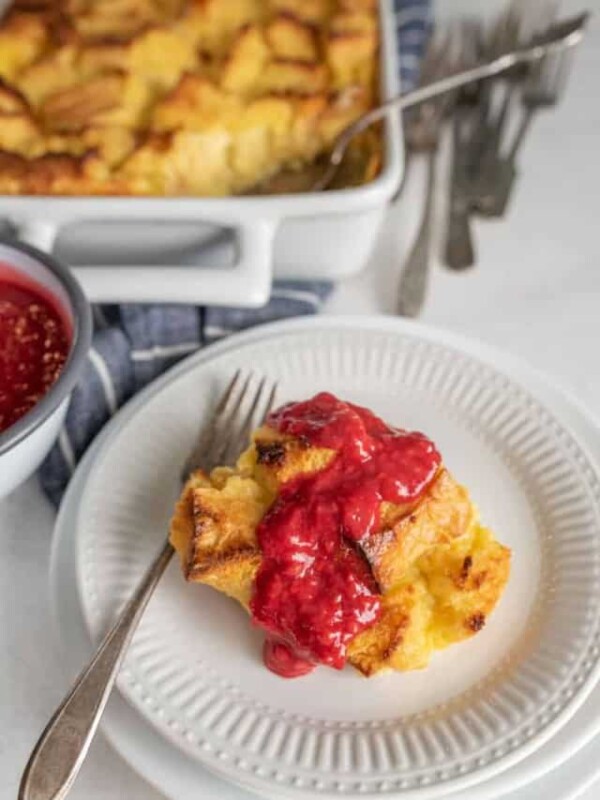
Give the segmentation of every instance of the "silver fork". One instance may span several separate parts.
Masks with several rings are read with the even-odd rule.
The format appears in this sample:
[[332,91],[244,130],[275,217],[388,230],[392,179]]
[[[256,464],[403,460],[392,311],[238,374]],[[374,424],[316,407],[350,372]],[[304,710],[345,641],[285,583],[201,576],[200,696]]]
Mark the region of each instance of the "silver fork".
[[571,52],[567,51],[554,55],[548,56],[532,68],[530,76],[524,85],[521,100],[524,111],[521,123],[510,149],[508,158],[511,162],[515,162],[517,154],[536,112],[542,109],[555,106],[563,94],[571,64]]
[[[79,676],[43,731],[31,755],[23,775],[18,796],[19,800],[62,800],[70,790],[88,751],[126,651],[153,591],[174,553],[168,538],[116,621],[105,637],[88,665]],[[239,369],[223,394],[209,423],[204,425],[180,476],[183,482],[198,468],[208,471],[222,463],[231,463],[247,442],[251,429],[264,418],[274,403],[277,386],[263,378],[256,387],[257,379],[250,373],[244,378]]]
[[583,37],[589,17],[589,13],[585,12],[560,21],[549,27],[544,34],[533,37],[515,50],[503,54],[493,60],[456,73],[402,95],[395,96],[366,112],[339,133],[320,173],[311,185],[311,191],[323,191],[329,186],[343,160],[347,147],[354,137],[395,110],[405,110],[450,92],[454,92],[466,85],[502,74],[518,66],[531,64],[547,56],[577,45]]
[[[500,155],[498,146],[495,160],[488,175],[482,173],[482,191],[478,194],[477,209],[484,215],[494,217],[502,216],[505,212],[518,174],[517,165],[517,157],[535,115],[539,110],[554,106],[560,98],[566,82],[571,53],[567,51],[547,56],[531,67],[523,86],[521,97],[522,114],[518,129],[505,155]],[[555,10],[550,4],[546,16],[546,27],[551,27]]]
[[[452,270],[463,270],[475,264],[475,254],[471,232],[470,217],[473,210],[482,208],[494,194],[498,171],[502,168],[500,148],[513,100],[513,93],[523,70],[518,67],[508,71],[499,79],[479,83],[475,103],[459,102],[454,116],[453,169],[450,185],[449,211],[444,262]],[[512,0],[504,12],[499,15],[487,33],[475,30],[473,23],[463,25],[463,52],[467,66],[473,66],[485,60],[492,60],[519,47],[522,30],[522,9],[518,0]],[[494,99],[497,89],[504,92],[498,111],[494,111]],[[475,92],[471,86],[470,99],[475,99]]]
[[[482,103],[482,96],[488,92],[486,88],[481,82],[464,87],[459,94],[453,116],[451,129],[452,139],[446,238],[442,258],[448,268],[458,271],[472,266],[475,261],[475,251],[470,221],[472,198],[472,185],[473,164],[479,159],[480,144],[476,136],[481,126],[480,111]],[[483,45],[483,35],[481,23],[471,18],[461,20],[458,30],[460,45],[460,58],[462,68],[469,68],[481,62]]]
[[[426,174],[425,202],[416,238],[403,266],[398,287],[397,312],[404,316],[414,317],[420,313],[426,296],[429,268],[431,235],[436,179],[436,160],[441,129],[452,95],[445,95],[440,98],[426,102],[405,116],[405,128],[406,140],[411,159],[415,153],[425,154]],[[456,65],[453,59],[449,32],[443,36],[433,33],[428,44],[421,67],[420,86],[427,86],[449,75]]]
[[[488,102],[484,108],[484,114],[487,109],[489,117],[482,120],[482,131],[484,151],[482,155],[483,163],[479,169],[485,168],[487,162],[493,163],[499,156],[503,136],[509,117],[515,91],[523,75],[523,68],[518,67],[508,71],[496,81],[487,83],[488,94],[492,95],[496,83],[504,90],[499,109],[494,115],[491,108],[491,96],[487,96]],[[485,46],[486,56],[491,59],[496,58],[517,48],[527,38],[523,36],[524,20],[523,0],[513,0],[505,11],[497,19],[489,32]]]

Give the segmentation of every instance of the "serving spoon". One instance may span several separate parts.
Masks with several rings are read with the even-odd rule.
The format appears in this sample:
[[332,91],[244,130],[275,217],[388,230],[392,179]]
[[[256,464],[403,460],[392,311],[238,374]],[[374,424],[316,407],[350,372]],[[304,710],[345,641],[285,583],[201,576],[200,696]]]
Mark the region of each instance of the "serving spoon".
[[[577,45],[583,37],[585,27],[590,15],[585,12],[555,23],[542,33],[534,36],[529,42],[480,65],[461,71],[402,95],[395,96],[359,117],[339,134],[327,159],[324,171],[318,178],[314,180],[314,170],[307,172],[304,190],[322,191],[329,187],[336,175],[352,139],[357,135],[393,111],[406,109],[467,85],[509,71],[518,65],[524,65],[537,62],[549,55]],[[297,191],[302,182],[297,175],[294,184],[290,190]],[[281,175],[277,181],[280,192],[284,184]]]

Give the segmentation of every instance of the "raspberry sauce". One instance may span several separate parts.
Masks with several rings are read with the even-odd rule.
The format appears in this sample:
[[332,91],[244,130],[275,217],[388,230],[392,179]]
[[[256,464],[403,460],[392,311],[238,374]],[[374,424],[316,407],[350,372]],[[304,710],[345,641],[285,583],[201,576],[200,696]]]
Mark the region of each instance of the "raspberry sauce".
[[70,327],[55,299],[41,287],[0,262],[0,432],[4,431],[22,417],[42,398],[57,379],[67,358],[70,347]]
[[251,610],[254,621],[268,632],[270,641],[266,644],[264,655],[266,666],[286,678],[308,673],[318,662],[341,670],[345,664],[348,645],[354,637],[377,621],[381,611],[380,592],[359,544],[379,527],[381,502],[403,504],[417,500],[431,482],[440,466],[440,456],[432,442],[422,434],[392,428],[366,409],[344,402],[325,392],[306,402],[290,403],[270,415],[266,423],[277,431],[304,440],[308,445],[337,451],[330,464],[318,472],[293,479],[281,486],[278,497],[257,528],[257,534],[263,557],[255,582]]

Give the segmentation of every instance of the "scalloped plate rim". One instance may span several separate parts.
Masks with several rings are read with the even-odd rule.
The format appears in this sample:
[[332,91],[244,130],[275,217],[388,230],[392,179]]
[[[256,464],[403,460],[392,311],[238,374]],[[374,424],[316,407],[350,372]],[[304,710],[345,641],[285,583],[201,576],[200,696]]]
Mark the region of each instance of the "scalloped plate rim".
[[[203,765],[179,751],[170,741],[159,734],[119,692],[110,702],[102,719],[101,728],[109,743],[133,770],[166,796],[175,799],[195,800],[204,769]],[[78,466],[65,495],[54,526],[49,567],[49,580],[52,598],[52,620],[62,652],[67,674],[75,675],[93,652],[93,646],[84,622],[75,577],[75,560],[70,541],[76,541],[76,523],[74,518],[93,458],[104,438],[103,431],[93,443]],[[490,787],[484,782],[476,788],[484,793],[476,798],[472,795],[465,800],[496,800],[524,787],[529,787],[543,777],[567,767],[569,760],[591,745],[600,730],[600,714],[596,714],[594,722],[587,721],[577,735],[571,735],[563,748],[560,761],[548,762],[548,754],[532,771],[532,759],[523,760],[514,768],[498,774],[493,780],[501,785]],[[575,410],[579,424],[590,426],[586,434],[596,435],[596,459],[600,464],[600,424],[578,399],[562,386],[552,385],[544,374],[529,367],[522,359],[512,359],[513,367],[525,369],[530,379],[538,382],[543,391],[550,393],[553,405],[562,406],[562,412]],[[568,793],[555,800],[573,800],[600,778],[600,767],[596,767],[593,775],[586,773],[583,782],[570,786]],[[186,769],[191,766],[193,770],[193,786],[181,786],[181,768]],[[158,760],[146,756],[146,746],[159,748],[152,752],[161,759],[168,759],[168,768],[163,760],[157,770]],[[524,768],[527,773],[519,777],[510,773]],[[533,758],[541,757],[544,748],[540,748]],[[454,793],[450,799],[461,800]]]
[[[97,466],[124,424],[146,403],[180,375],[214,361],[238,347],[270,338],[273,334],[299,332],[319,328],[330,330],[361,329],[381,333],[397,333],[409,335],[434,343],[450,346],[491,366],[498,372],[508,376],[512,366],[519,366],[532,376],[547,382],[547,377],[518,357],[463,335],[415,322],[382,316],[332,316],[326,317],[290,320],[267,324],[241,333],[234,334],[191,355],[162,375],[128,402],[103,433],[103,446],[98,452]],[[439,785],[433,784],[394,793],[384,791],[383,795],[423,800],[444,795],[481,782],[517,763],[546,742],[577,710],[594,687],[600,676],[600,662],[596,662],[587,679],[551,724],[544,727],[527,742],[516,750],[465,776],[451,779]],[[233,777],[227,768],[201,758],[194,747],[187,748],[179,737],[170,735],[130,697],[128,692],[122,692],[128,702],[165,737],[212,772],[237,785],[256,791],[267,791],[269,785],[276,789],[278,796],[293,798],[315,796],[302,789],[284,788],[278,784],[247,776],[248,780]],[[570,403],[597,428],[598,422],[579,400],[563,392]],[[585,442],[567,428],[578,445],[598,473],[598,460],[591,455]],[[383,793],[362,792],[350,793],[343,795],[379,799]],[[90,483],[89,476],[80,499],[80,508],[84,506]],[[328,798],[340,798],[340,794],[319,792],[316,796]],[[511,381],[530,392],[522,382],[510,376]],[[79,597],[84,608],[84,597]]]

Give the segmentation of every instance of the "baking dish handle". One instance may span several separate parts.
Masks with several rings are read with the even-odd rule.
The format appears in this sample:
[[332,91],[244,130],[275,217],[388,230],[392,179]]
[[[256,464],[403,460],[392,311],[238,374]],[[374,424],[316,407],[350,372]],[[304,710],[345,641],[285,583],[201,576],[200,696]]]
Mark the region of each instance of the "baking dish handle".
[[[273,272],[273,242],[278,222],[272,219],[254,219],[241,224],[237,230],[239,258],[235,266],[214,268],[200,266],[146,265],[97,265],[81,267],[73,266],[72,270],[81,283],[90,300],[105,303],[121,302],[206,304],[257,307],[265,304],[269,299]],[[18,238],[44,251],[51,252],[60,227],[49,222],[31,221],[18,226]]]

